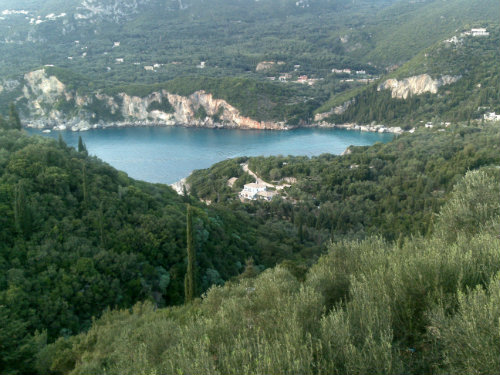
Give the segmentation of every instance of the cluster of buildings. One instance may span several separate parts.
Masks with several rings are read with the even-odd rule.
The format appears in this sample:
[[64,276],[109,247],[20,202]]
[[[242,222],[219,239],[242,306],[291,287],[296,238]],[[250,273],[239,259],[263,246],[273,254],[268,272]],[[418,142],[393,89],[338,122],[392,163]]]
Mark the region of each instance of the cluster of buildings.
[[487,30],[486,28],[472,28],[470,29],[472,30],[463,32],[460,35],[460,39],[458,36],[454,36],[444,41],[446,43],[453,44],[457,45],[462,43],[463,41],[462,37],[468,36],[477,37],[489,36],[490,34]]
[[489,33],[486,28],[473,28],[469,31],[467,31],[463,33],[461,34],[465,36],[467,35],[470,35],[474,37],[481,36],[489,36]]
[[345,74],[352,75],[350,74],[362,75],[366,75],[366,71],[364,70],[352,70],[348,68],[343,69],[339,69],[333,68],[331,71],[332,73],[337,74]]
[[495,112],[491,112],[484,114],[484,119],[488,121],[500,121],[500,114],[496,114]]
[[265,184],[253,183],[245,184],[243,190],[239,194],[240,199],[254,200],[259,199],[263,199],[269,201],[271,201],[273,197],[277,195],[277,191],[269,191]]

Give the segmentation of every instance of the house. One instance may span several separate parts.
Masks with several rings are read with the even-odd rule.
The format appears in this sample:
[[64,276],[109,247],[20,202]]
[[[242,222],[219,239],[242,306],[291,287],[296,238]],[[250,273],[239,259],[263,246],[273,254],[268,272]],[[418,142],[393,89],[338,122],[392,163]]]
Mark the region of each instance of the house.
[[364,70],[360,70],[356,71],[356,74],[359,75],[365,75],[366,73],[366,71]]
[[351,69],[343,69],[342,72],[343,73],[347,74],[351,74]]
[[116,64],[122,63],[124,62],[124,58],[116,58],[115,61]]
[[297,80],[297,82],[302,83],[307,83],[308,79],[308,76],[306,75],[301,75],[303,76],[299,76]]
[[248,183],[250,184],[245,184],[243,189],[239,194],[241,198],[253,200],[254,199],[256,199],[257,194],[260,192],[266,191],[267,189],[266,185],[262,184],[254,183]]
[[281,75],[279,77],[279,81],[281,82],[285,82],[293,77],[292,76],[290,73],[281,73]]
[[496,114],[495,112],[491,112],[484,114],[484,119],[488,121],[500,121],[500,114]]
[[152,66],[144,66],[144,69],[148,71],[154,71],[154,67]]
[[472,28],[470,32],[473,37],[480,36],[489,36],[489,32],[487,32],[486,28]]

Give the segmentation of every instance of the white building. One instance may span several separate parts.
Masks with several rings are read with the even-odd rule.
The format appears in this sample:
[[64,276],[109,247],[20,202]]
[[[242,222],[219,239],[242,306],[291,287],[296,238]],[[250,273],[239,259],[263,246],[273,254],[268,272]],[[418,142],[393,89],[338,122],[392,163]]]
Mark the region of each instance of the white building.
[[472,28],[471,31],[472,36],[489,36],[489,32],[487,32],[486,28]]
[[243,189],[240,193],[240,197],[251,200],[256,199],[256,195],[260,192],[266,191],[267,189],[266,185],[262,184],[252,183],[251,183],[244,185]]
[[488,121],[500,121],[500,114],[496,114],[495,112],[491,112],[484,114],[484,119]]

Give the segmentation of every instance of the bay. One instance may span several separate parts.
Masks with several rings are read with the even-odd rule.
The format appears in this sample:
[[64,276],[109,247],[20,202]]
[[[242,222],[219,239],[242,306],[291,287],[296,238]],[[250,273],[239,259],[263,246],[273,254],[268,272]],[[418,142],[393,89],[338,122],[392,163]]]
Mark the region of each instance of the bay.
[[206,168],[225,159],[241,156],[300,155],[313,156],[325,153],[340,154],[350,145],[370,145],[376,142],[387,142],[394,138],[392,134],[384,134],[336,129],[328,129],[308,128],[283,131],[217,129],[172,127],[128,127],[91,130],[86,132],[56,131],[43,134],[40,130],[28,129],[29,134],[40,134],[57,139],[60,133],[68,145],[77,147],[78,137],[81,136],[90,154],[98,157],[118,169],[126,172],[130,177],[150,182],[171,184],[189,175],[193,170]]

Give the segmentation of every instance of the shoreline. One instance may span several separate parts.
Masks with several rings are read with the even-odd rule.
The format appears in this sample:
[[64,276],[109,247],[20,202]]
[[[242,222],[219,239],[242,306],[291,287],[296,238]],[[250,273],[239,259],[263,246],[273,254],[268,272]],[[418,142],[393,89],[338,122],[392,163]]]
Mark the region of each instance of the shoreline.
[[41,120],[30,122],[26,121],[25,127],[44,131],[62,131],[69,130],[75,132],[83,132],[91,130],[115,128],[152,127],[174,127],[195,128],[218,129],[253,130],[276,131],[286,131],[304,128],[314,128],[337,129],[366,132],[381,133],[402,134],[406,131],[399,126],[391,127],[382,124],[366,125],[362,125],[355,123],[350,123],[336,124],[323,121],[305,125],[291,125],[276,123],[276,127],[270,128],[264,128],[242,127],[235,125],[222,124],[216,123],[208,125],[205,123],[193,123],[189,124],[160,122],[156,121],[139,121],[115,122],[91,124],[85,121],[74,122],[45,122]]

